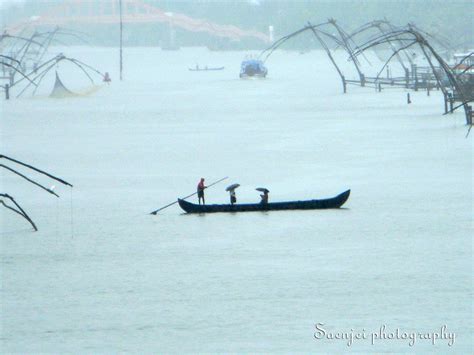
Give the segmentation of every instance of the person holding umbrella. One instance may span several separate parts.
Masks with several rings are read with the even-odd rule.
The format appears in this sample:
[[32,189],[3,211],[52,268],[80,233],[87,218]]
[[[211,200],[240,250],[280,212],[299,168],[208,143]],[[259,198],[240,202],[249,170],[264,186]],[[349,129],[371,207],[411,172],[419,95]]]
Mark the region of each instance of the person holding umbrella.
[[268,189],[264,188],[256,188],[256,190],[262,192],[261,196],[260,194],[261,199],[260,203],[263,205],[269,204],[268,203],[268,201],[269,195],[268,195],[270,191]]
[[230,201],[231,205],[235,204],[237,201],[235,191],[235,189],[239,187],[241,185],[236,183],[231,185],[226,188],[226,191],[228,191],[230,195]]

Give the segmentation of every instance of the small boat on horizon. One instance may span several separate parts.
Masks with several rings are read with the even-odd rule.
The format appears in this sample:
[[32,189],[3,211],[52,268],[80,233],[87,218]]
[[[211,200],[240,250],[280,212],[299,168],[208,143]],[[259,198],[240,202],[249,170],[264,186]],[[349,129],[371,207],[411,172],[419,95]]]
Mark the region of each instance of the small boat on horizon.
[[197,64],[195,68],[188,68],[189,71],[216,71],[223,70],[225,68],[224,66],[220,67],[209,67],[207,66],[203,67],[199,67]]
[[207,213],[230,212],[250,212],[265,211],[288,210],[301,210],[324,209],[329,209],[340,208],[347,200],[350,194],[350,190],[347,190],[342,193],[334,197],[326,199],[319,199],[300,201],[275,202],[264,204],[260,203],[248,204],[223,204],[201,205],[195,204],[178,198],[178,203],[183,210],[188,213]]

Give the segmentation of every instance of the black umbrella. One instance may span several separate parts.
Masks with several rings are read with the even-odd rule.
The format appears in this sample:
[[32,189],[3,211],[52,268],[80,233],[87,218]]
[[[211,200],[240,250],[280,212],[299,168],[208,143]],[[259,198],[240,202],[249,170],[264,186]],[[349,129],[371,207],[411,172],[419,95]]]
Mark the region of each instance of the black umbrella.
[[269,190],[265,188],[259,187],[260,188],[256,188],[256,190],[264,193],[267,193],[271,192]]
[[240,186],[240,184],[236,183],[234,184],[233,184],[227,187],[225,190],[228,191],[234,190]]

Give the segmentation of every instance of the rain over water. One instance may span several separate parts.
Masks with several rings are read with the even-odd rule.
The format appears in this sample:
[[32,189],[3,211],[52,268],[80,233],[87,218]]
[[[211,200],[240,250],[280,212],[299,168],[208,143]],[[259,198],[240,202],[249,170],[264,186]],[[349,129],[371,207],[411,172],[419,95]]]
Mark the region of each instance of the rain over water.
[[[305,1],[243,0],[210,1],[204,0],[1,0],[0,9],[0,354],[73,353],[279,354],[390,353],[470,354],[473,350],[472,289],[473,233],[473,160],[472,103],[474,96],[474,40],[472,33],[472,1],[371,0]],[[265,210],[241,213],[184,213],[177,198],[197,204],[196,187],[204,177],[206,205],[229,206],[229,186],[235,184],[236,210],[248,203]],[[341,208],[275,211],[273,202],[293,202],[284,206],[302,206],[301,201],[329,199],[349,190],[351,194]],[[72,187],[19,163],[24,162],[71,183]],[[461,108],[444,115],[450,101]]]
[[[323,51],[280,51],[267,62],[269,73],[265,80],[242,80],[237,77],[241,60],[250,52],[212,52],[200,47],[167,52],[156,48],[130,48],[126,50],[124,80],[119,82],[116,68],[117,48],[69,47],[66,53],[111,72],[112,83],[83,96],[58,99],[48,98],[55,76],[45,80],[38,95],[2,102],[1,146],[4,154],[27,160],[73,183],[72,189],[56,185],[60,198],[47,195],[21,179],[2,170],[2,188],[21,201],[40,229],[34,234],[24,220],[6,210],[1,210],[1,345],[4,352],[195,352],[290,353],[372,351],[462,353],[472,351],[472,260],[472,139],[465,139],[466,128],[462,112],[443,117],[441,92],[411,92],[412,104],[407,106],[405,89],[377,91],[353,86],[343,95],[339,79]],[[258,202],[257,186],[270,189],[270,202],[332,197],[349,188],[352,194],[342,209],[325,210],[187,215],[176,204],[152,216],[148,213],[193,192],[201,176],[209,183],[227,176],[227,180],[206,190],[206,203],[228,203],[227,185],[238,182],[237,202]],[[454,345],[447,339],[419,339],[410,347],[410,339],[371,339],[384,325],[386,334],[397,332],[440,333],[441,327],[456,335]],[[367,339],[355,339],[349,347],[345,339],[327,339],[334,333],[366,332]],[[195,63],[226,67],[217,72],[190,72]],[[72,85],[75,71],[63,68],[63,83],[74,92],[82,91]],[[316,331],[318,322],[327,334]]]

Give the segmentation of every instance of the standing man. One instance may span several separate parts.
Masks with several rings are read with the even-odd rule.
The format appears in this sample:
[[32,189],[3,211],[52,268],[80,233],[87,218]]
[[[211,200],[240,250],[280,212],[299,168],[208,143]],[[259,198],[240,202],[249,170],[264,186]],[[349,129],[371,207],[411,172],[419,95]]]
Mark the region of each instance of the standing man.
[[206,187],[204,182],[205,180],[206,179],[202,178],[201,179],[197,186],[197,192],[199,204],[201,204],[201,198],[203,202],[203,206],[205,203],[204,190]]

